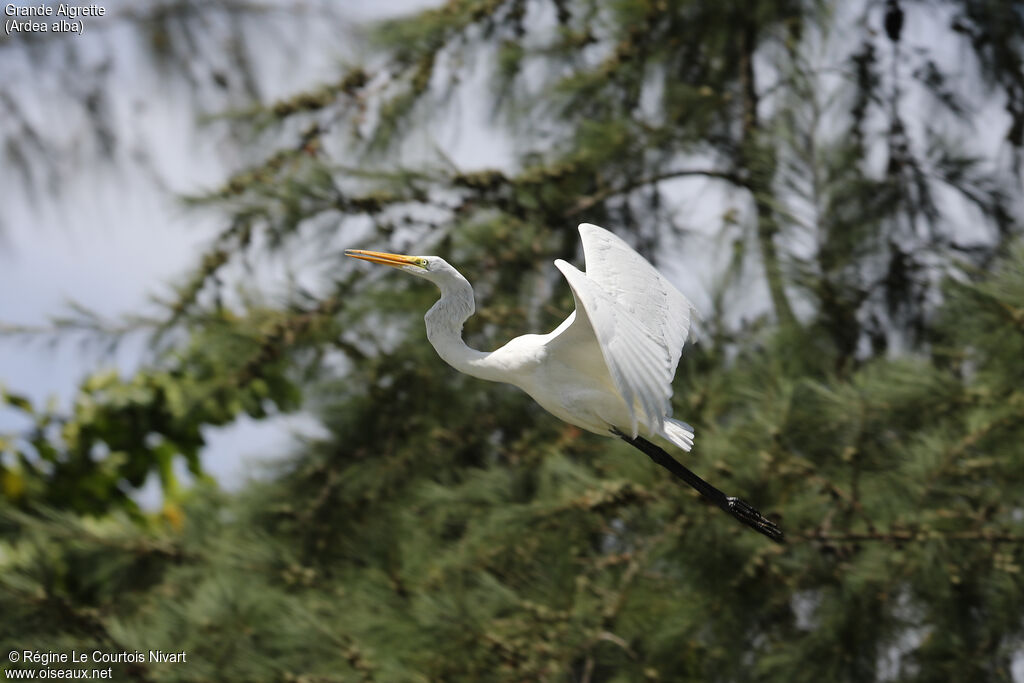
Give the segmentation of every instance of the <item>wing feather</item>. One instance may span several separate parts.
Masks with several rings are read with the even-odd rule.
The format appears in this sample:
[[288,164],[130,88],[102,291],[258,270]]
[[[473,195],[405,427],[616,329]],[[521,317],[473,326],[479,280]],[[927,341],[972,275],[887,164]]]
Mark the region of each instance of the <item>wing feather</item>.
[[670,387],[674,369],[671,354],[637,317],[588,276],[563,260],[556,260],[555,264],[566,278],[573,292],[576,303],[576,316],[570,327],[587,326],[597,341],[610,374],[624,401],[631,417],[630,429],[634,437],[638,434],[638,426],[642,424],[652,431],[658,431],[669,409]]
[[642,256],[616,235],[595,225],[583,223],[579,226],[586,263],[586,276],[606,291],[614,300],[644,326],[661,347],[670,355],[669,383],[674,375],[690,328],[691,318],[695,310],[691,302],[681,293]]
[[630,417],[630,430],[635,437],[641,424],[654,433],[661,430],[670,411],[671,385],[695,309],[688,299],[682,294],[645,259],[620,238],[597,226],[582,223],[579,227],[586,261],[586,274],[561,259],[554,262],[570,284],[576,303],[576,312],[562,324],[553,336],[562,343],[573,344],[595,339],[611,378],[621,396]]

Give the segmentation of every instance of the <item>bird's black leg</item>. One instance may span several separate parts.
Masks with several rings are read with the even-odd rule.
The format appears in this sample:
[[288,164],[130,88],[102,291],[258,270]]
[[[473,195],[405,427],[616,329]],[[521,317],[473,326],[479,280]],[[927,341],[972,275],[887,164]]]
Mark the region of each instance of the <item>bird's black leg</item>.
[[613,428],[612,433],[644,453],[654,461],[691,486],[707,499],[742,522],[778,543],[784,543],[784,535],[781,529],[773,522],[764,517],[757,509],[739,498],[728,496],[701,478],[676,460],[660,447],[642,437],[631,438]]

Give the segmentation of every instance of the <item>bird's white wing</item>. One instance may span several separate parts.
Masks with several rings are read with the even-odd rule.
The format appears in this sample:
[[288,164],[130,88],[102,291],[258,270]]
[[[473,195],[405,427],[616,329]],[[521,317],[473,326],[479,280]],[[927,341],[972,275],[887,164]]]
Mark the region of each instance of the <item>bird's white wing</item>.
[[644,424],[652,431],[658,431],[669,409],[669,401],[674,367],[672,358],[668,351],[634,315],[589,277],[570,264],[560,259],[554,262],[567,280],[573,292],[576,304],[576,315],[562,335],[557,335],[560,342],[571,345],[586,335],[595,337],[613,381],[623,398],[631,418],[630,430],[634,438],[638,433],[638,424]]
[[691,317],[696,310],[690,301],[681,293],[642,256],[632,249],[625,241],[608,231],[595,225],[583,223],[579,226],[586,263],[586,276],[603,289],[617,303],[642,324],[670,357],[669,383],[673,377],[690,329]]

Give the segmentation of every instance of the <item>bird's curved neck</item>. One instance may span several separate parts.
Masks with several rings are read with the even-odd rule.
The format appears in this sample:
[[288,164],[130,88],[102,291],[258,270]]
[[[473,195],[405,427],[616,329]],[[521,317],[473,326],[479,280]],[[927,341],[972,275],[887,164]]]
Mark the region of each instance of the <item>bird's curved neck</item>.
[[426,329],[428,339],[441,358],[456,370],[483,379],[494,381],[502,381],[499,370],[490,362],[492,354],[470,348],[462,338],[463,326],[465,322],[475,311],[474,291],[468,281],[456,272],[450,277],[435,283],[441,291],[441,297],[429,310],[425,316]]

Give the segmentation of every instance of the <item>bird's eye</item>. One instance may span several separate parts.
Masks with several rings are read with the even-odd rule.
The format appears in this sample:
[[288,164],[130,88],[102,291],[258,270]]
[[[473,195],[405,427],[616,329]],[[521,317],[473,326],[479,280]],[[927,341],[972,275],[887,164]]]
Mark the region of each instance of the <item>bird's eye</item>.
[[428,263],[427,259],[423,258],[421,258],[416,261],[417,266],[427,269],[428,267]]

